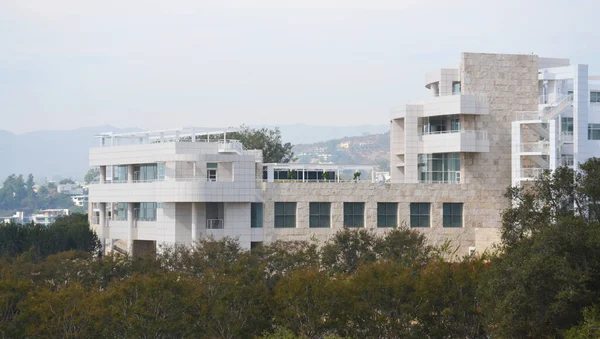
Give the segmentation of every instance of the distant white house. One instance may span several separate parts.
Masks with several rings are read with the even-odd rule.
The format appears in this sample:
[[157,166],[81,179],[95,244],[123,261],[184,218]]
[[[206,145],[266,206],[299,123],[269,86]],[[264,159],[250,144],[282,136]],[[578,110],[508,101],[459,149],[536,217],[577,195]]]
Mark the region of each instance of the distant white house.
[[83,195],[84,191],[82,187],[79,186],[81,185],[75,184],[60,184],[58,185],[57,186],[57,192],[60,193],[68,195]]
[[73,195],[75,196],[71,196],[71,198],[73,202],[76,206],[83,206],[88,203],[88,195]]
[[31,219],[34,223],[43,225],[48,226],[53,223],[57,217],[62,216],[66,216],[70,214],[69,209],[44,209],[46,210],[41,210],[37,213],[32,215]]

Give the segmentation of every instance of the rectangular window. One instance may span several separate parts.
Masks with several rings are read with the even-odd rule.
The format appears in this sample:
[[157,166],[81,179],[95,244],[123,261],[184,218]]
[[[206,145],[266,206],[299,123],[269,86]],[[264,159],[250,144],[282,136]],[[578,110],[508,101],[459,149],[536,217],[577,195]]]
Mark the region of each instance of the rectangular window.
[[561,121],[561,132],[563,133],[567,133],[572,134],[573,130],[573,118],[562,118]]
[[155,181],[158,177],[158,167],[156,163],[152,164],[148,164],[136,165],[134,167],[134,179],[133,177],[134,182],[150,182]]
[[156,213],[157,207],[157,203],[151,202],[144,202],[140,203],[134,203],[134,219],[141,221],[157,221]]
[[296,202],[276,202],[274,204],[275,228],[296,228]]
[[157,163],[157,177],[160,181],[164,180],[165,176],[165,163]]
[[251,228],[262,228],[263,226],[263,203],[251,203]]
[[418,154],[418,165],[419,179],[421,183],[460,183],[460,168],[461,166],[459,153],[441,153],[437,154]]
[[596,103],[600,102],[600,92],[590,92],[590,102],[595,103]]
[[127,219],[128,203],[118,203],[117,205],[117,209],[115,215],[115,220],[122,221],[126,221]]
[[462,227],[462,223],[463,205],[462,203],[443,203],[443,227]]
[[364,203],[360,202],[344,202],[344,227],[364,227]]
[[218,164],[216,163],[207,163],[207,177],[206,175],[207,181],[217,181],[217,172]]
[[430,203],[410,203],[410,227],[430,227]]
[[126,165],[121,165],[117,166],[113,166],[113,170],[112,171],[113,175],[112,179],[113,183],[123,183],[127,182],[128,178],[128,166]]
[[462,93],[461,92],[461,82],[453,82],[452,85],[452,91],[454,95]]
[[588,139],[591,140],[600,140],[600,124],[588,124]]
[[330,228],[331,218],[330,212],[331,210],[331,204],[328,202],[309,202],[309,228]]
[[377,203],[377,227],[397,227],[397,213],[398,203]]

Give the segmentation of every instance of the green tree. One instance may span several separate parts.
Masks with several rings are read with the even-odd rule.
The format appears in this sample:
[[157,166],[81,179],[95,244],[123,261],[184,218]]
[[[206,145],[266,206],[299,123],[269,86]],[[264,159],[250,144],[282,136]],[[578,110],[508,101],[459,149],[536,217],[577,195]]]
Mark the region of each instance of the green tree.
[[[288,142],[284,142],[279,128],[275,127],[274,129],[264,128],[253,128],[244,125],[240,126],[240,131],[227,133],[227,139],[232,139],[240,141],[246,149],[252,149],[263,150],[263,163],[287,163],[294,160],[293,145]],[[222,135],[217,138],[223,138]]]
[[491,267],[484,273],[478,294],[492,335],[500,337],[557,337],[583,320],[582,310],[600,297],[600,239],[600,227],[596,210],[600,194],[597,183],[600,166],[598,159],[591,159],[580,166],[577,172],[564,167],[542,175],[534,187],[523,189],[511,188],[507,195],[513,204],[503,214],[501,251],[491,258]]
[[99,167],[95,166],[97,167],[93,167],[88,170],[84,177],[84,183],[87,185],[96,180],[100,175],[100,171]]
[[61,180],[60,180],[59,184],[63,185],[64,184],[75,184],[75,183],[72,179],[68,178],[66,178]]

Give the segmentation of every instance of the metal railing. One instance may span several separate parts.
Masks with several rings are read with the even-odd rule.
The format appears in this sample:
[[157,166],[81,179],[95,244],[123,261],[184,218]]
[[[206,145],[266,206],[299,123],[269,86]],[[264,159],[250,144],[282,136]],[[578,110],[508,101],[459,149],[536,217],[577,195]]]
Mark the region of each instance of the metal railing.
[[566,155],[568,156],[563,156],[560,158],[560,162],[559,162],[561,166],[574,166],[574,156],[572,155]]
[[209,229],[224,229],[224,226],[223,219],[207,219],[207,224],[206,228]]
[[521,153],[522,152],[536,152],[547,153],[549,148],[549,142],[545,141],[542,141],[538,142],[524,143],[520,144]]
[[220,150],[231,150],[241,154],[245,149],[245,148],[241,142],[237,140],[231,139],[227,140],[220,140],[218,141]]
[[463,135],[473,135],[476,141],[477,140],[488,140],[488,135],[486,130],[446,130],[442,131],[432,131],[423,133],[422,135],[431,135],[448,134],[459,133]]
[[573,140],[573,132],[571,131],[562,131],[560,135],[560,141],[563,142],[572,142]]
[[521,171],[521,178],[531,178],[533,179],[538,177],[547,169],[541,168],[522,168]]

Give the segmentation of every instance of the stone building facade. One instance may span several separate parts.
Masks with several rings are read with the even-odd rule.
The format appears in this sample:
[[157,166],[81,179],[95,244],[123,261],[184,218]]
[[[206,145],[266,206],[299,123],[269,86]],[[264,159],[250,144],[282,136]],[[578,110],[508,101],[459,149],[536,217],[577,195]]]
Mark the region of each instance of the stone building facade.
[[[580,99],[578,105],[560,104],[561,113],[544,96],[544,105],[540,106],[540,91],[547,91],[547,84],[539,79],[546,74],[565,74],[565,66],[583,78],[582,65],[569,66],[569,60],[539,58],[535,55],[463,53],[458,68],[437,70],[426,75],[425,85],[432,93],[430,98],[409,103],[394,111],[390,123],[390,180],[384,180],[371,168],[363,166],[348,167],[322,164],[263,164],[261,151],[246,150],[235,140],[211,138],[211,133],[198,133],[195,129],[146,132],[123,135],[101,134],[102,146],[90,150],[90,165],[101,167],[100,183],[90,185],[90,222],[108,249],[121,241],[128,252],[135,252],[135,248],[153,248],[162,243],[191,243],[202,237],[236,237],[244,248],[279,240],[313,240],[322,243],[344,227],[360,227],[381,234],[402,224],[424,233],[432,244],[441,244],[450,239],[460,255],[484,250],[499,240],[501,212],[510,205],[504,194],[508,187],[523,180],[514,166],[555,164],[554,155],[523,153],[514,140],[542,142],[541,134],[551,137],[559,123],[542,120],[534,126],[532,120],[518,121],[524,112],[543,110],[540,116],[554,120],[585,115],[576,125],[580,130],[582,122],[588,123],[587,111],[582,108],[585,100],[581,84],[553,88],[557,93],[575,87],[575,95]],[[572,152],[590,155],[595,141],[579,140],[586,148],[571,147]]]

